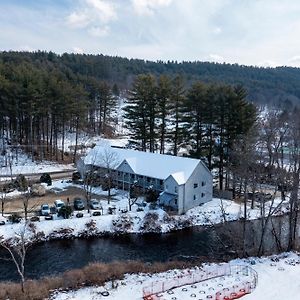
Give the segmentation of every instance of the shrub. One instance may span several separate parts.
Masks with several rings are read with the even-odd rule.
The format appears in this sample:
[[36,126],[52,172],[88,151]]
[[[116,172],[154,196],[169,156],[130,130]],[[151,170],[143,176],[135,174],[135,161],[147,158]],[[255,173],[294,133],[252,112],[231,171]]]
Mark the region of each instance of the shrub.
[[49,236],[49,239],[57,239],[55,238],[66,239],[71,238],[75,235],[73,235],[74,229],[72,228],[62,228],[58,230],[54,230]]
[[53,185],[52,184],[52,180],[51,177],[49,173],[45,173],[41,175],[40,180],[41,183],[45,183],[49,186]]
[[16,177],[16,178],[14,182],[15,187],[20,191],[24,191],[23,192],[27,190],[29,185],[29,184],[27,180],[24,175],[20,174]]
[[159,223],[159,218],[158,214],[154,213],[147,213],[144,218],[144,222],[142,226],[141,225],[140,230],[142,230],[146,232],[161,232],[161,227]]
[[73,172],[72,177],[72,181],[74,182],[78,182],[81,178],[81,176],[79,172]]
[[116,232],[128,232],[132,227],[133,223],[132,219],[129,215],[125,214],[124,215],[120,215],[118,219],[113,220],[112,223]]
[[148,188],[145,194],[146,202],[151,203],[155,203],[157,200],[159,196],[159,193],[152,188]]
[[14,213],[10,215],[9,214],[8,220],[12,223],[19,223],[21,220],[21,218],[19,214],[15,213]]
[[25,285],[25,291],[23,294],[19,284],[8,282],[0,282],[0,299],[34,300],[41,299],[51,299],[51,290],[53,295],[53,290],[62,289],[75,289],[85,285],[95,285],[102,286],[105,282],[125,279],[124,278],[124,274],[141,273],[152,273],[164,272],[171,269],[181,269],[201,264],[201,260],[194,262],[183,262],[173,261],[162,263],[145,264],[144,262],[135,261],[119,262],[113,262],[109,264],[101,263],[92,263],[81,269],[70,270],[58,277],[48,277],[37,280],[26,280]]
[[69,219],[72,213],[72,209],[71,206],[64,206],[60,208],[57,214],[58,217],[61,216],[65,219]]

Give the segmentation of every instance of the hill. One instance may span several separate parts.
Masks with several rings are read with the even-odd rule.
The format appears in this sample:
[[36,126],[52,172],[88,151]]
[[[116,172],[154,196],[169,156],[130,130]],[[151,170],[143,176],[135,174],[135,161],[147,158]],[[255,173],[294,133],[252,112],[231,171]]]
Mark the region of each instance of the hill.
[[151,73],[155,75],[166,74],[171,75],[179,73],[183,75],[188,84],[196,80],[200,80],[206,82],[223,83],[235,85],[241,84],[248,90],[249,100],[257,103],[274,104],[285,102],[287,99],[294,103],[298,103],[300,98],[300,69],[296,68],[288,67],[267,68],[232,64],[223,64],[207,62],[184,62],[170,61],[166,62],[160,61],[155,62],[138,59],[130,59],[118,57],[99,55],[75,54],[66,54],[58,55],[52,52],[11,52],[0,52],[0,64],[18,65],[25,62],[33,65],[38,68],[49,70],[57,69],[71,77],[75,75],[82,77],[94,77],[98,79],[105,80],[112,84],[115,83],[122,89],[130,87],[134,77],[139,74],[147,73]]

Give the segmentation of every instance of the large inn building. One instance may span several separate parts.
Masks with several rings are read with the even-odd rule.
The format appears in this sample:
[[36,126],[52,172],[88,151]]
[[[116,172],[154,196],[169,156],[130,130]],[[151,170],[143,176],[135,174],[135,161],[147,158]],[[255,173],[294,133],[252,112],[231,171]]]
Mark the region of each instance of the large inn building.
[[145,189],[151,186],[160,193],[158,201],[160,205],[173,210],[180,214],[184,213],[190,209],[212,200],[213,181],[211,172],[201,160],[196,159],[159,154],[119,148],[115,148],[107,146],[96,146],[90,151],[86,157],[79,160],[77,164],[78,171],[82,174],[90,170],[97,171],[109,167],[114,170],[114,178],[118,187],[127,190],[134,183]]

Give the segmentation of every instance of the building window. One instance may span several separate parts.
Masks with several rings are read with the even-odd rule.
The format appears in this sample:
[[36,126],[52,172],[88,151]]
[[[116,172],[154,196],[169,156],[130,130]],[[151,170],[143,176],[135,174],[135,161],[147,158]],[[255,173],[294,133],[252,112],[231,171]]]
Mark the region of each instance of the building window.
[[197,200],[197,198],[195,194],[193,197],[193,200]]
[[202,198],[205,197],[205,193],[202,193],[201,196]]
[[133,179],[134,178],[134,174],[131,174],[131,178]]
[[160,185],[163,185],[163,180],[161,180],[159,181]]
[[198,186],[198,184],[196,183],[194,183],[194,188],[197,188]]
[[168,190],[168,185],[166,185],[166,190]]
[[202,181],[202,186],[205,186],[206,184],[206,182],[204,181]]
[[148,176],[147,178],[147,182],[150,182],[150,178]]
[[176,206],[178,202],[176,197],[174,201],[174,202]]
[[178,191],[178,189],[176,185],[174,191],[175,189],[175,193],[179,192]]

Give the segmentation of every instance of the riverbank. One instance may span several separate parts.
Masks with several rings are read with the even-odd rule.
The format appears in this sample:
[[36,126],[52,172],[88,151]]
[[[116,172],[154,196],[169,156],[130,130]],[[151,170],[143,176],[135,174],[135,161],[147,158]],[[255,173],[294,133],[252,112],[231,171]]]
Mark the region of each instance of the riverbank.
[[[258,284],[251,294],[244,296],[243,299],[248,300],[270,300],[293,299],[298,299],[300,292],[300,286],[294,279],[300,277],[300,261],[299,254],[291,252],[262,258],[253,258],[233,260],[228,263],[232,265],[248,266],[258,273]],[[143,288],[150,286],[158,282],[167,282],[181,276],[191,275],[198,272],[200,267],[194,267],[185,269],[173,269],[166,272],[151,274],[135,274],[131,275],[127,274],[122,280],[118,280],[106,282],[103,286],[82,288],[81,289],[62,292],[58,291],[54,292],[50,299],[55,300],[61,300],[78,299],[82,300],[95,299],[103,299],[101,293],[108,292],[106,299],[114,300],[121,299],[142,299]],[[195,292],[197,286],[186,285],[186,291],[182,287],[178,289],[172,289],[172,293],[163,293],[161,299],[177,299],[184,300],[191,299],[191,295]],[[226,288],[231,288],[227,284],[231,284],[232,278],[223,278],[221,284],[216,285],[216,279],[210,280],[206,280],[200,289],[204,296],[211,294],[219,287]],[[221,268],[224,264],[212,264],[203,264],[200,268],[208,272],[217,267]],[[238,277],[234,278],[234,285],[238,286],[239,282]],[[275,287],[272,283],[277,282]]]
[[[295,279],[300,277],[300,258],[299,253],[291,252],[261,258],[253,257],[245,259],[235,259],[225,263],[206,263],[196,262],[190,263],[174,262],[147,264],[135,261],[127,262],[116,262],[107,264],[99,263],[91,264],[81,269],[76,269],[68,271],[58,276],[52,277],[47,277],[37,280],[27,280],[25,283],[25,294],[21,292],[20,284],[0,282],[0,299],[14,299],[23,300],[32,299],[69,300],[89,300],[91,299],[98,300],[104,299],[103,293],[107,295],[105,299],[114,300],[125,299],[142,299],[143,288],[144,289],[158,282],[168,282],[173,279],[187,276],[195,274],[201,271],[209,272],[217,268],[221,268],[228,264],[232,266],[245,266],[254,270],[257,274],[257,285],[253,292],[242,299],[251,300],[268,300],[297,299],[300,292],[300,286]],[[208,293],[216,290],[216,288],[229,288],[225,286],[232,283],[234,278],[234,285],[239,285],[238,277],[232,278],[220,278],[222,283],[216,284],[216,280],[207,280],[203,283],[197,284],[197,288]],[[163,299],[172,299],[167,296],[175,297],[180,294],[179,300],[184,300],[191,299],[191,293],[195,293],[195,286],[188,285],[177,289],[172,289],[173,293],[167,293]],[[199,292],[197,289],[197,295],[202,296]],[[276,282],[275,288],[272,282]]]
[[[248,266],[258,273],[258,282],[257,286],[251,294],[244,296],[243,299],[254,300],[262,299],[266,300],[297,299],[300,292],[300,285],[295,282],[295,278],[299,278],[300,272],[300,263],[299,254],[293,252],[261,258],[253,258],[233,260],[229,262],[230,265],[241,266]],[[86,288],[65,292],[56,292],[49,298],[55,300],[59,300],[78,299],[82,300],[89,299],[103,299],[101,293],[108,291],[109,295],[106,299],[116,300],[119,299],[142,299],[142,294],[143,288],[150,286],[158,282],[167,282],[179,276],[186,276],[196,274],[199,270],[199,266],[191,268],[183,269],[173,269],[166,272],[151,274],[135,274],[131,275],[127,274],[122,280],[118,280],[107,282],[103,286]],[[229,284],[239,285],[239,277],[235,275],[235,278],[222,278],[222,284],[215,285],[216,279],[210,280],[206,280],[205,283],[199,286],[202,293],[206,296],[212,293],[222,286],[222,288],[230,288]],[[176,299],[174,297],[181,300],[191,299],[191,294],[195,293],[198,286],[193,286],[187,285],[184,291],[182,287],[178,289],[172,289],[172,293],[163,293],[161,299]],[[210,273],[213,269],[222,268],[225,264],[206,263],[200,266],[200,270]],[[276,281],[276,286],[273,285]]]
[[[107,191],[103,191],[100,187],[92,190],[94,194],[105,199],[100,201],[102,207],[101,216],[93,216],[93,211],[83,211],[83,215],[80,219],[76,217],[76,211],[70,219],[64,219],[55,215],[53,216],[53,220],[46,220],[41,216],[39,222],[34,222],[34,233],[31,231],[26,232],[26,240],[36,242],[53,240],[54,239],[67,239],[79,237],[91,237],[107,235],[123,234],[166,233],[195,226],[210,226],[226,222],[239,220],[243,218],[243,212],[242,205],[233,201],[214,198],[213,200],[190,210],[184,215],[171,215],[160,208],[148,204],[141,206],[143,199],[132,206],[132,210],[128,212],[128,197],[127,192],[113,190],[110,204],[108,204],[107,197]],[[6,217],[0,217],[0,221],[3,220],[7,223],[0,227],[0,235],[5,240],[13,238],[15,234],[23,230],[25,225],[24,220],[17,224],[10,224]],[[58,200],[63,190],[64,191],[68,188],[76,186],[76,188],[82,190],[82,186],[73,184],[69,181],[54,181],[52,186],[46,188],[56,192]],[[258,219],[261,214],[259,206],[256,206],[253,210],[248,207],[247,214],[247,220],[253,220]],[[287,212],[287,206],[284,202],[278,210],[275,215],[281,215]],[[113,206],[115,214],[107,213]],[[280,199],[275,199],[274,207],[280,202]],[[266,203],[266,212],[268,209],[268,203]]]

